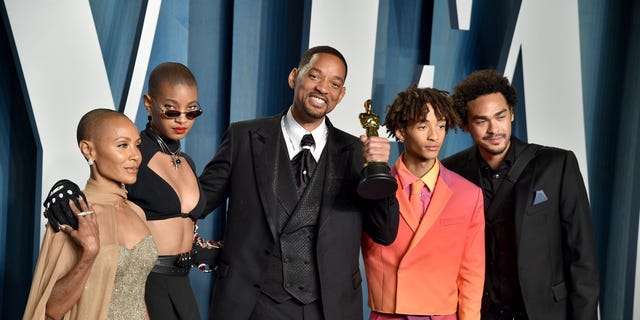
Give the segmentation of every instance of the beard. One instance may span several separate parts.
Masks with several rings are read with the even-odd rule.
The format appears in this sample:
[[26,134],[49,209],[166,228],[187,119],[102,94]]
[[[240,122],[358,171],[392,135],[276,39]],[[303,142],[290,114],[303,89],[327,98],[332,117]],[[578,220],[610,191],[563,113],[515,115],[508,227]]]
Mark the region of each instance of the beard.
[[489,153],[493,155],[499,155],[503,153],[507,148],[506,144],[505,146],[498,149],[486,149],[485,147],[485,150]]
[[482,141],[486,141],[492,139],[492,138],[501,137],[505,140],[503,145],[494,146],[496,145],[484,145],[483,149],[488,153],[494,155],[499,155],[505,152],[509,146],[509,140],[506,135],[507,134],[495,134],[497,135],[487,136],[483,137]]

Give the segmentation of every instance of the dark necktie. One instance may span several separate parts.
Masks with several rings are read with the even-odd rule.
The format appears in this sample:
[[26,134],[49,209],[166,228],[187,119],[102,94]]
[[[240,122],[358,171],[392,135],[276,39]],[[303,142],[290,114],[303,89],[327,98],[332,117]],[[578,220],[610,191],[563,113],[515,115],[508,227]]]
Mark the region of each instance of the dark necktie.
[[316,162],[311,152],[312,145],[313,147],[315,143],[312,134],[305,134],[302,139],[300,145],[302,149],[292,160],[292,164],[295,170],[296,174],[296,180],[298,192],[298,195],[301,195],[308,183],[314,171],[316,166]]

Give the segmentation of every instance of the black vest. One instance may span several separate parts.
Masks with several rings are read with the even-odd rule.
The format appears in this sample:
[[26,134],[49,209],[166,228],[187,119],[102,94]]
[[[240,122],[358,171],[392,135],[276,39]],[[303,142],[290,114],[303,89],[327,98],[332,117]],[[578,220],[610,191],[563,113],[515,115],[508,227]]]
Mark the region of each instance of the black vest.
[[[274,245],[267,269],[267,274],[262,291],[277,302],[281,302],[293,298],[305,304],[315,301],[320,297],[320,287],[317,267],[316,250],[317,225],[323,191],[326,168],[325,152],[324,151],[306,188],[299,199],[296,191],[295,182],[287,151],[285,148],[280,148],[279,160],[282,172],[278,176],[277,186],[279,196],[285,203],[280,202],[278,221],[278,236]],[[291,212],[287,208],[287,204],[294,208]]]

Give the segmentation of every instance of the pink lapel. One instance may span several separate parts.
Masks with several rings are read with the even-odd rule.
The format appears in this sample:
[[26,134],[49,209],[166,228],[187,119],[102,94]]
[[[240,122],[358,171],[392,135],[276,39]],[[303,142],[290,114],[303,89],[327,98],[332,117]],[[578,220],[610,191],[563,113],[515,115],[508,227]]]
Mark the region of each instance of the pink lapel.
[[[407,253],[414,248],[422,239],[437,220],[453,193],[441,176],[439,176],[432,197],[421,222],[417,226],[417,230],[414,235],[407,250]],[[406,199],[408,209],[411,207]]]

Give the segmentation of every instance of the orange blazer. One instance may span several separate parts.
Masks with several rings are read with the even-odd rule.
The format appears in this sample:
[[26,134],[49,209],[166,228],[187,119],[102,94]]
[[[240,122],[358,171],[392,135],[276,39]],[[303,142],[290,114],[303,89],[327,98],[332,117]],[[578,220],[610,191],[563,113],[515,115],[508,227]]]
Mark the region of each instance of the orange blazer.
[[440,164],[440,172],[431,199],[424,216],[420,222],[414,217],[408,197],[401,185],[400,179],[396,176],[399,187],[396,193],[400,206],[401,215],[397,239],[390,245],[384,246],[375,243],[365,234],[363,235],[362,248],[368,286],[368,301],[370,309],[383,313],[413,315],[443,315],[457,313],[460,320],[480,319],[480,312],[485,269],[483,196],[480,188]]

